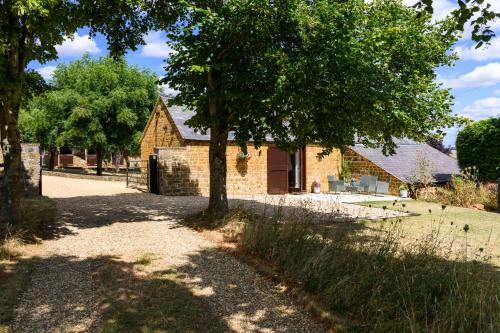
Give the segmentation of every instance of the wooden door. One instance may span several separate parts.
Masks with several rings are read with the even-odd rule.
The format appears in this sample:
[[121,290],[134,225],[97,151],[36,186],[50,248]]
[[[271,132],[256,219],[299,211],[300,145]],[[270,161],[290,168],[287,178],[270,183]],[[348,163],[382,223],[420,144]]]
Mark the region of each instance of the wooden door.
[[289,156],[287,152],[280,150],[274,146],[269,146],[268,151],[267,158],[268,180],[268,194],[282,194],[288,192],[288,160]]

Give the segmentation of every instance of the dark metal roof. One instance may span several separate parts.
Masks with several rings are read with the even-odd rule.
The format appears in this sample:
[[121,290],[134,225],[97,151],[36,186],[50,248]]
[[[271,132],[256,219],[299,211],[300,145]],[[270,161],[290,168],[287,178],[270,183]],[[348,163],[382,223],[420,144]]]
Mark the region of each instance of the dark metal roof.
[[411,140],[404,140],[397,143],[399,144],[394,155],[385,156],[380,149],[374,148],[368,148],[360,144],[350,147],[354,151],[399,179],[405,182],[411,182],[418,174],[421,164],[421,160],[425,159],[429,161],[429,168],[435,182],[439,183],[448,182],[451,178],[451,176],[460,174],[460,170],[457,161],[453,158],[437,150],[426,144],[421,143],[417,143]]

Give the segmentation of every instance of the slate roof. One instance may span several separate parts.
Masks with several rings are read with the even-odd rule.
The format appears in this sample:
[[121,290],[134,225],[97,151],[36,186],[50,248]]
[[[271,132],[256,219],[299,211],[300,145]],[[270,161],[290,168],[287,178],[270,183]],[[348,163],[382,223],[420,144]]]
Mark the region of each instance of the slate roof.
[[[185,140],[202,141],[210,141],[210,130],[207,131],[206,134],[202,134],[200,131],[196,131],[192,128],[186,125],[186,121],[192,118],[195,114],[195,112],[185,106],[180,106],[176,105],[172,106],[168,106],[168,98],[161,96],[162,99],[165,104],[171,116],[181,135]],[[228,141],[234,141],[235,137],[234,132],[230,131],[228,135]],[[268,136],[265,139],[269,142],[273,142],[272,137]]]
[[368,148],[360,144],[350,147],[354,151],[399,179],[405,182],[410,182],[418,174],[420,162],[422,157],[430,161],[430,168],[435,182],[441,183],[450,181],[452,175],[456,175],[460,174],[460,170],[457,161],[453,158],[437,150],[426,144],[421,143],[417,143],[411,140],[406,139],[398,142],[398,147],[394,155],[385,156],[380,149],[374,148]]

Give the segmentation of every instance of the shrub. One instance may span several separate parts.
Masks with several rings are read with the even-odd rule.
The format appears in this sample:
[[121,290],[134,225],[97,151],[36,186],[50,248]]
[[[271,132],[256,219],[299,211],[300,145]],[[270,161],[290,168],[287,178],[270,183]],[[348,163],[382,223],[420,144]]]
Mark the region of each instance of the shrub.
[[483,205],[486,210],[496,210],[497,206],[497,191],[496,184],[480,184],[474,175],[475,169],[474,167],[471,168],[466,168],[460,177],[453,177],[449,186],[444,188],[438,188],[433,192],[426,193],[425,199],[431,201],[437,201],[446,204],[462,207],[470,208],[479,204]]
[[341,315],[350,319],[345,331],[390,332],[500,332],[500,274],[485,262],[468,262],[465,257],[446,257],[440,252],[435,231],[415,246],[402,245],[400,230],[396,227],[391,228],[380,238],[356,237],[348,233],[307,223],[282,223],[276,218],[271,221],[258,219],[247,224],[242,235],[241,244],[245,251],[270,261],[278,266],[287,279],[294,281],[337,316]]
[[478,175],[481,179],[492,180],[497,180],[500,176],[500,118],[492,118],[474,122],[466,127],[458,133],[456,143],[458,163],[462,169],[474,166],[478,167]]

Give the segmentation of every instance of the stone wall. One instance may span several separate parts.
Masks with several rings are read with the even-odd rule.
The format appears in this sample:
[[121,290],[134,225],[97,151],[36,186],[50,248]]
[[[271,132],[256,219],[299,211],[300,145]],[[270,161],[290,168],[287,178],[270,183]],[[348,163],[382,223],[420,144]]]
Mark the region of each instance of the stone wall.
[[405,182],[403,182],[383,169],[378,166],[349,148],[346,148],[344,155],[345,160],[349,163],[350,170],[353,177],[359,178],[364,175],[368,175],[377,176],[379,180],[389,182],[389,193],[392,195],[399,195],[399,187]]
[[155,148],[176,147],[180,147],[182,144],[182,138],[173,124],[173,121],[168,113],[164,104],[160,99],[156,106],[155,111],[152,113],[144,131],[141,143],[141,160],[147,160],[149,156],[154,153]]
[[[184,147],[156,148],[154,152],[158,154],[159,168],[160,193],[166,195],[209,195],[210,174],[209,169],[208,142],[192,142]],[[257,149],[250,145],[247,148],[251,158],[244,160],[238,159],[239,147],[231,142],[227,148],[227,191],[228,195],[267,194],[267,145]],[[339,169],[340,153],[336,151],[318,161],[317,154],[323,150],[318,145],[306,146],[306,179],[307,191],[311,191],[314,179],[320,179],[321,189],[325,193],[328,189],[327,176],[332,175],[338,177]]]
[[319,145],[306,145],[306,191],[312,191],[313,182],[317,179],[320,181],[320,189],[323,193],[328,191],[328,181],[327,176],[335,176],[338,180],[341,164],[341,158],[340,151],[336,149],[332,151],[329,155],[322,158],[323,159],[318,159],[318,154],[322,152],[323,148]]
[[[209,148],[208,142],[194,142],[184,147],[159,148],[155,150],[158,155],[159,165],[160,193],[167,195],[199,195],[208,196],[210,179],[209,162],[208,152]],[[227,148],[227,191],[229,195],[244,194],[262,194],[267,193],[267,147],[263,147],[258,150],[251,146],[247,147],[251,158],[244,160],[238,159],[237,156],[239,149],[235,144],[229,144]]]
[[[40,169],[40,159],[39,144],[21,144],[22,152],[21,158],[23,164],[22,168],[21,181],[22,182],[24,195],[29,196],[39,195]],[[0,187],[2,186],[3,180],[3,167],[0,172]],[[0,163],[3,163],[3,155],[0,149]]]

